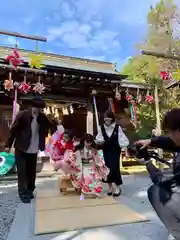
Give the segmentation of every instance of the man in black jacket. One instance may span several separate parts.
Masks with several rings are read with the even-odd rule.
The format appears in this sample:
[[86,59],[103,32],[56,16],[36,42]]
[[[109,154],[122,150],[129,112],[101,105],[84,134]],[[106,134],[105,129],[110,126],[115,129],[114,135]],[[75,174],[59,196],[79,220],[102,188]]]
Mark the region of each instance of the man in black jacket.
[[45,148],[45,140],[48,134],[48,129],[51,128],[51,124],[44,113],[42,113],[41,109],[45,108],[45,104],[44,100],[39,97],[34,97],[31,101],[31,107],[27,110],[20,112],[17,116],[10,130],[10,135],[5,145],[5,151],[9,152],[14,142],[15,153],[15,157],[17,169],[18,181],[18,190],[21,201],[25,203],[29,203],[34,197],[33,192],[35,188],[36,170],[37,160],[37,155],[39,150],[43,151]]
[[[153,179],[154,184],[148,189],[148,197],[151,204],[164,225],[174,237],[173,239],[180,240],[180,175],[176,178],[176,182],[175,186],[171,185],[172,183],[172,179],[167,180],[164,176],[161,171],[154,166],[151,161],[147,161],[149,162],[145,162],[147,169],[151,176],[153,175]],[[149,146],[163,149],[167,151],[170,151],[174,153],[173,168],[173,174],[175,175],[180,174],[180,109],[173,109],[166,114],[163,121],[163,129],[168,130],[169,136],[165,136],[153,137],[152,139],[142,140],[138,141],[137,144],[141,144],[144,148]]]

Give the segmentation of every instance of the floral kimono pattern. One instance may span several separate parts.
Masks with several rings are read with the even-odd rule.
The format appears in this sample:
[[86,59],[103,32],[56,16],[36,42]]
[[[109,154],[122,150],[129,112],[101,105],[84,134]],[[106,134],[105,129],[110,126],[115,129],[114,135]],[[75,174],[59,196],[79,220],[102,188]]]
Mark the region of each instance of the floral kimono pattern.
[[75,153],[68,151],[66,151],[66,156],[62,162],[61,160],[61,168],[66,174],[69,173],[73,186],[77,189],[81,189],[82,194],[89,194],[99,196],[102,194],[103,190],[103,186],[102,179],[106,180],[109,173],[109,169],[106,167],[103,159],[103,155],[102,151],[98,151],[94,153],[90,153],[88,157],[84,155],[86,155],[86,150],[85,148],[81,151],[76,151]]

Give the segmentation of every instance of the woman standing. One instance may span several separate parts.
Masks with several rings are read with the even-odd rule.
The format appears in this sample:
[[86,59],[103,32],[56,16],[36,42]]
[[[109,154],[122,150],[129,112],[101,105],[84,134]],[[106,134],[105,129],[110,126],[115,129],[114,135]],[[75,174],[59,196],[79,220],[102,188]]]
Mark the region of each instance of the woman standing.
[[[99,130],[98,135],[97,133],[96,139],[97,143],[102,144],[103,153],[106,166],[110,169],[110,172],[107,178],[106,184],[107,182],[108,184],[108,194],[109,196],[114,195],[112,196],[117,197],[119,196],[121,192],[120,185],[122,184],[122,180],[120,170],[120,158],[121,148],[126,147],[129,145],[129,141],[118,124],[115,123],[115,115],[111,112],[106,112],[105,116],[104,117],[104,123]],[[113,191],[113,183],[115,183],[115,188]]]

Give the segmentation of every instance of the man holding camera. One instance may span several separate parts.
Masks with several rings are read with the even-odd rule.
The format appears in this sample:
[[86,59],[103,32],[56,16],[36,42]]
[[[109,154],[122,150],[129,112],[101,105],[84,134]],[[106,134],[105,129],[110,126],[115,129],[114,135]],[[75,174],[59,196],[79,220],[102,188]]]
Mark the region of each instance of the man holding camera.
[[136,145],[141,145],[141,150],[146,148],[149,146],[163,149],[174,153],[173,168],[173,172],[174,176],[169,179],[165,179],[165,178],[161,171],[154,166],[151,160],[148,161],[144,160],[144,164],[146,164],[147,169],[150,174],[152,180],[154,184],[148,189],[148,197],[151,204],[160,219],[165,226],[173,236],[175,240],[180,240],[180,109],[172,109],[171,111],[167,112],[163,120],[163,129],[168,131],[168,137],[164,136],[154,137],[150,139],[142,140],[136,142]]

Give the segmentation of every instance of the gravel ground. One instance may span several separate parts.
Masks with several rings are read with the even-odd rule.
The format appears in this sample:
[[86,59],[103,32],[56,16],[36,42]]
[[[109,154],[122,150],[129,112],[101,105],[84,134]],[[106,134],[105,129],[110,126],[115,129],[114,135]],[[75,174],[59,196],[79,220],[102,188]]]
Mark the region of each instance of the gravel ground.
[[0,240],[6,240],[12,223],[16,212],[17,207],[20,201],[17,194],[16,184],[8,183],[0,183]]

